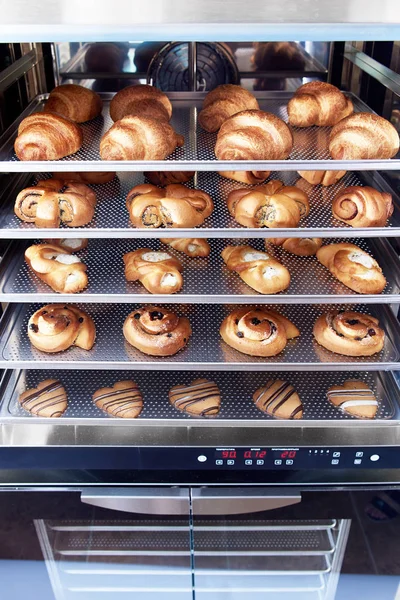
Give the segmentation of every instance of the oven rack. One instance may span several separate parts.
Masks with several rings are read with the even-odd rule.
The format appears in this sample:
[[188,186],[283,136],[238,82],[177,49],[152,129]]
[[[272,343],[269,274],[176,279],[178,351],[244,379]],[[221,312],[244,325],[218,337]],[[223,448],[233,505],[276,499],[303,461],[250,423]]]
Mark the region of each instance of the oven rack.
[[[18,238],[29,239],[37,237],[71,238],[76,237],[98,238],[169,237],[236,237],[245,238],[290,237],[376,237],[396,237],[400,235],[400,200],[398,195],[384,178],[377,172],[370,171],[349,172],[337,183],[328,187],[311,185],[299,177],[296,171],[273,172],[270,179],[281,179],[287,186],[296,184],[307,193],[310,199],[310,214],[301,221],[298,228],[269,229],[265,228],[246,228],[237,223],[229,213],[225,201],[230,191],[247,186],[222,177],[216,172],[207,172],[199,171],[191,182],[185,185],[199,188],[210,194],[214,201],[214,211],[201,227],[182,229],[165,228],[155,229],[137,229],[130,224],[128,212],[125,205],[126,196],[131,188],[146,181],[142,172],[119,172],[114,180],[106,184],[92,186],[98,198],[94,219],[87,226],[76,228],[63,227],[54,229],[36,228],[34,224],[22,222],[14,215],[14,202],[19,192],[24,188],[36,183],[41,179],[50,177],[50,173],[37,173],[33,179],[30,173],[14,174],[4,179],[3,186],[0,190],[0,235],[4,238]],[[366,228],[352,228],[333,218],[331,208],[334,197],[345,187],[357,185],[374,187],[380,191],[389,193],[393,196],[394,212],[386,227]]]
[[[187,304],[169,305],[180,315],[186,315],[190,320],[193,332],[188,345],[174,356],[161,358],[146,356],[128,344],[123,337],[122,326],[127,315],[140,305],[110,304],[85,304],[81,307],[91,315],[96,325],[97,334],[95,346],[89,351],[73,347],[62,353],[50,354],[42,352],[31,346],[27,333],[28,318],[44,304],[9,304],[0,323],[0,368],[23,368],[102,369],[160,370],[164,371],[173,370],[191,371],[196,370],[233,371],[244,369],[251,371],[333,370],[347,371],[355,369],[362,371],[400,369],[400,325],[388,305],[332,305],[320,304],[272,306],[290,319],[299,327],[301,334],[297,339],[289,341],[285,349],[278,356],[267,358],[252,357],[238,352],[221,340],[219,333],[219,328],[225,316],[233,310],[235,305],[210,304],[206,305]],[[347,357],[330,352],[317,344],[312,335],[312,327],[319,315],[328,310],[340,308],[360,311],[376,316],[386,333],[384,349],[378,354],[370,357]]]
[[[13,147],[19,124],[27,115],[41,110],[49,94],[44,94],[36,97],[0,138],[0,171],[8,172],[77,171],[96,171],[115,170],[119,171],[174,170],[294,170],[303,169],[364,170],[380,169],[395,170],[400,169],[400,151],[396,158],[385,160],[359,160],[355,161],[331,160],[327,149],[330,128],[317,127],[303,128],[292,128],[294,139],[294,147],[289,160],[271,161],[216,161],[214,153],[216,135],[203,131],[197,123],[197,116],[206,93],[190,92],[172,92],[168,94],[172,102],[174,112],[171,123],[175,130],[185,137],[185,145],[174,152],[164,161],[101,161],[99,153],[100,139],[113,123],[109,115],[109,103],[114,94],[110,93],[101,93],[104,105],[102,115],[82,126],[84,137],[82,148],[75,154],[56,161],[19,161],[14,154]],[[287,122],[286,106],[293,92],[255,92],[261,109],[274,113]],[[353,102],[355,111],[371,112],[368,106],[353,94],[349,94]]]
[[[232,245],[248,244],[258,250],[265,251],[263,240],[229,239],[210,239],[211,252],[208,258],[191,258],[154,239],[90,240],[87,248],[77,253],[88,269],[89,287],[79,294],[58,294],[37,277],[24,261],[24,253],[29,244],[25,241],[11,243],[0,265],[0,302],[82,302],[123,303],[141,302],[202,303],[206,300],[208,304],[223,303],[245,303],[252,304],[261,302],[290,304],[359,302],[368,303],[392,303],[400,301],[400,265],[398,257],[388,240],[371,238],[367,240],[359,239],[342,240],[354,243],[377,258],[388,282],[382,294],[359,295],[340,283],[315,257],[299,257],[286,252],[281,248],[270,245],[268,251],[290,270],[291,284],[287,291],[273,295],[262,295],[243,282],[239,275],[228,270],[221,256],[223,248]],[[145,247],[166,251],[180,260],[183,265],[184,287],[179,293],[170,295],[149,294],[140,282],[127,282],[124,273],[123,255],[128,252]]]

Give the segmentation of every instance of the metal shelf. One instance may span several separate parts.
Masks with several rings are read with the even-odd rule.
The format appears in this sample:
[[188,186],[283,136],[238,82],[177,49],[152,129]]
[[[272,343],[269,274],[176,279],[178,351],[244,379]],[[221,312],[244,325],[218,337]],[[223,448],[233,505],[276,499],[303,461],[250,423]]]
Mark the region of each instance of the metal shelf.
[[[11,243],[0,265],[0,301],[24,303],[33,302],[93,302],[108,303],[159,302],[199,304],[234,303],[246,304],[263,303],[299,304],[318,303],[377,303],[386,304],[400,302],[400,263],[397,255],[388,242],[379,238],[366,240],[344,240],[356,243],[378,260],[388,282],[383,294],[367,295],[357,294],[339,282],[315,257],[299,257],[286,252],[282,248],[270,246],[270,252],[290,270],[291,282],[289,289],[279,294],[271,295],[260,294],[244,283],[238,274],[228,271],[221,257],[221,250],[231,244],[246,244],[249,240],[212,239],[210,257],[193,259],[153,239],[117,240],[90,240],[88,247],[77,254],[88,267],[89,287],[79,294],[60,294],[53,291],[32,272],[24,260],[24,250],[29,245],[26,241]],[[179,293],[171,295],[149,294],[140,282],[126,282],[122,257],[126,253],[143,247],[150,247],[155,250],[162,249],[179,259],[183,265],[184,286]],[[251,247],[261,251],[265,250],[263,240],[250,240]]]

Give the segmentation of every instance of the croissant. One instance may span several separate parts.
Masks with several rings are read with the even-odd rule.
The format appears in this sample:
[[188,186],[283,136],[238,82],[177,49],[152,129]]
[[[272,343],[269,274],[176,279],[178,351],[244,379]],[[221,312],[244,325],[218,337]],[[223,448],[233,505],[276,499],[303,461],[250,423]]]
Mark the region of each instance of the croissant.
[[160,241],[165,244],[169,245],[176,250],[182,252],[188,256],[193,258],[196,257],[205,257],[209,256],[210,252],[210,246],[206,239],[202,238],[160,238]]
[[240,352],[253,356],[260,356],[265,357],[274,356],[280,353],[285,347],[288,340],[299,336],[300,333],[296,326],[288,319],[274,310],[263,308],[257,308],[239,307],[230,313],[224,320],[221,326],[220,331],[221,336],[226,343]]
[[175,132],[171,126],[166,122],[147,117],[135,116],[126,116],[120,120],[116,121],[112,127],[104,134],[100,142],[100,155],[102,160],[163,160],[175,150],[177,146],[184,146],[184,138]]
[[182,184],[187,182],[194,177],[195,172],[191,171],[186,172],[180,171],[162,171],[158,172],[154,171],[155,172],[144,172],[144,175],[149,182],[154,185],[163,187],[170,184]]
[[185,317],[179,317],[173,312],[163,307],[150,306],[135,310],[129,314],[124,323],[123,328],[123,333],[127,342],[142,352],[149,355],[156,356],[170,356],[175,354],[187,344],[192,332],[189,320]]
[[21,121],[18,130],[18,135],[14,144],[14,149],[18,158],[23,161],[33,161],[56,160],[75,153],[81,148],[83,141],[83,134],[79,125],[69,119],[56,114],[48,113],[34,113]]
[[380,328],[378,319],[371,316],[353,311],[331,311],[320,316],[314,324],[313,333],[316,340],[320,345],[333,352],[348,356],[370,356],[379,352],[383,349],[385,337],[384,331]]
[[332,213],[335,218],[353,227],[381,227],[385,226],[388,219],[392,214],[394,209],[391,194],[379,191],[371,187],[352,186],[344,189],[335,196],[332,206]]
[[158,251],[154,251],[150,248],[142,248],[135,251],[125,254],[123,258],[125,266],[125,276],[128,281],[135,281],[139,280],[150,293],[161,294],[171,294],[177,292],[182,288],[183,282],[181,272],[183,268],[179,260],[164,252]]
[[339,122],[331,131],[329,141],[329,151],[332,158],[338,160],[381,159],[388,159],[394,157],[397,153],[399,149],[399,135],[393,125],[385,119],[372,113],[356,113]]
[[206,96],[203,103],[203,108],[200,112],[198,118],[201,127],[208,132],[216,132],[228,118],[242,111],[254,109],[258,111],[259,107],[258,102],[251,92],[238,85],[227,84],[223,84],[210,91]]
[[150,85],[134,85],[124,88],[115,94],[110,104],[110,115],[113,121],[118,121],[129,115],[132,116],[148,117],[159,121],[167,122],[171,119],[172,113],[172,106],[170,101],[166,95],[157,88]]
[[255,110],[247,110],[236,114],[225,121],[218,132],[215,153],[218,160],[280,160],[288,158],[293,148],[293,136],[291,131],[284,121],[271,113]]
[[43,244],[29,246],[25,252],[25,259],[28,265],[36,275],[56,292],[63,293],[78,293],[87,287],[88,281],[86,273],[87,266],[81,262],[80,259],[61,247],[55,244]]
[[274,294],[282,291],[288,288],[290,283],[290,274],[287,268],[278,261],[266,253],[257,251],[250,246],[227,246],[221,253],[223,259],[228,269],[237,272],[243,281],[255,290],[263,294]]
[[213,202],[208,194],[198,189],[191,189],[179,184],[173,184],[161,189],[149,184],[141,184],[131,189],[127,196],[126,203],[132,224],[137,227],[144,228],[174,227],[179,228],[192,228],[203,224],[205,219],[210,215],[214,207]]
[[95,324],[89,315],[84,311],[79,309],[75,306],[59,304],[53,304],[44,306],[33,314],[30,318],[28,324],[28,335],[31,342],[36,348],[44,352],[53,353],[63,351],[74,345],[85,350],[89,350],[93,347],[96,335]]
[[45,104],[43,111],[45,113],[56,113],[72,120],[78,123],[82,123],[96,118],[102,112],[102,101],[99,95],[90,89],[80,85],[70,84],[63,84],[53,89],[50,94],[48,99]]
[[298,174],[309,183],[312,185],[316,185],[320,184],[324,186],[329,186],[334,184],[342,178],[346,173],[346,171],[331,171],[298,171]]
[[315,255],[317,251],[322,245],[323,240],[320,238],[270,238],[269,240],[265,240],[265,244],[268,251],[267,243],[270,242],[276,246],[280,246],[286,251],[292,254],[299,256],[311,256]]
[[271,171],[223,171],[218,174],[228,179],[251,185],[263,183],[270,175]]
[[378,294],[382,292],[386,285],[386,280],[378,263],[370,255],[354,244],[343,243],[325,245],[317,251],[317,258],[338,280],[351,289],[359,293],[366,294]]
[[116,174],[115,172],[102,172],[59,172],[53,175],[65,181],[70,182],[70,181],[87,184],[102,184],[107,183],[111,181],[115,178]]
[[328,83],[319,81],[313,81],[300,86],[290,100],[287,107],[289,120],[290,124],[297,127],[324,126],[333,126],[344,118],[353,113],[353,102],[348,98],[336,87]]
[[291,227],[297,227],[302,217],[309,214],[309,204],[307,194],[295,186],[284,186],[279,180],[273,180],[268,183],[249,190],[245,188],[234,190],[228,195],[227,202],[228,210],[238,223],[246,227],[258,228],[263,227],[274,228]]

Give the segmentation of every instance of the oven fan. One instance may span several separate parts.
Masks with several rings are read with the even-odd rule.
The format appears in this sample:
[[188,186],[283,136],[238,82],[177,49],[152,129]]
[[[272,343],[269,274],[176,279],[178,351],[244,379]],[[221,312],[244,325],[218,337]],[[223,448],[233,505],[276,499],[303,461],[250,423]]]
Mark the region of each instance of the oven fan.
[[[187,43],[172,42],[165,45],[153,58],[149,66],[147,77],[148,82],[165,92],[172,91],[191,91],[189,85],[189,47]],[[222,84],[230,83],[235,84],[239,83],[239,73],[233,56],[228,46],[220,43],[197,43],[197,91],[209,91]]]

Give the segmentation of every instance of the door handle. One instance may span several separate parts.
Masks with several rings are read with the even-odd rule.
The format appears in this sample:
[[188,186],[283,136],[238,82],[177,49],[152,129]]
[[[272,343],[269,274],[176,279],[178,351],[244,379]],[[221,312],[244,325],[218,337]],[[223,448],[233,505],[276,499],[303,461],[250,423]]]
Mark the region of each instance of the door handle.
[[125,512],[158,515],[183,515],[188,516],[190,511],[189,492],[189,488],[92,488],[88,488],[81,492],[81,502],[103,508]]
[[301,493],[296,490],[291,490],[268,488],[229,488],[225,489],[221,488],[197,488],[191,490],[192,511],[195,516],[204,515],[229,515],[249,513],[271,510],[296,504],[301,502]]

